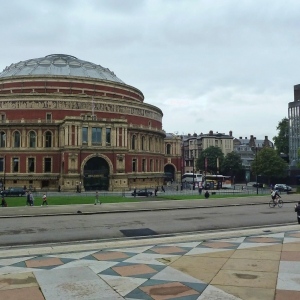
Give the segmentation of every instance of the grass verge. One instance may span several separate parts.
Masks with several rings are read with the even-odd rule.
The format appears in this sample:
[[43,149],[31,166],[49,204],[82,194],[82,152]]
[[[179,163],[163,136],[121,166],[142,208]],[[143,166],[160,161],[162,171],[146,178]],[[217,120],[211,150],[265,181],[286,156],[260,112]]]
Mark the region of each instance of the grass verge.
[[[135,198],[118,196],[104,196],[98,197],[102,203],[115,203],[134,202],[138,202],[155,200],[159,201],[160,200],[205,200],[204,195],[159,195],[157,198],[153,197],[139,197]],[[86,196],[82,197],[76,196],[77,197],[67,196],[55,196],[49,197],[47,199],[49,205],[65,205],[88,204],[94,204],[95,200],[94,196]],[[26,197],[6,197],[6,201],[9,207],[20,207],[26,205]],[[228,194],[217,194],[215,195],[210,195],[210,199],[226,198],[241,197],[245,197],[254,196],[252,197],[261,196],[269,196],[265,194]],[[39,207],[42,203],[42,197],[35,197],[34,205]]]

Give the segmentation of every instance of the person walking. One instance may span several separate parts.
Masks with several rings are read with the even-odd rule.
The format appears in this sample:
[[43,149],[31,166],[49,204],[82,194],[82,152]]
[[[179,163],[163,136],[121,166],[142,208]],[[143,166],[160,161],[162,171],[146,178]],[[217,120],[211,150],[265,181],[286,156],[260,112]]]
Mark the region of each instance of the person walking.
[[94,205],[96,205],[98,202],[101,206],[101,203],[99,199],[99,194],[97,189],[95,196],[95,201]]
[[7,207],[7,204],[5,200],[4,196],[2,196],[1,206],[3,207]]
[[136,196],[136,187],[134,187],[134,192],[133,193],[135,198]]
[[33,206],[34,206],[34,197],[32,193],[31,194],[31,190],[29,193],[30,201],[30,205]]
[[161,188],[162,192],[166,192],[165,191],[163,184]]
[[44,205],[48,206],[47,197],[45,193],[44,192],[42,199],[43,197],[43,201],[41,206],[45,206]]
[[26,206],[31,206],[30,197],[30,193],[31,192],[27,191],[26,202]]
[[299,200],[298,204],[295,205],[295,212],[297,212],[297,216],[298,224],[300,224],[300,202]]
[[200,196],[202,193],[202,185],[199,185],[199,189],[198,190]]

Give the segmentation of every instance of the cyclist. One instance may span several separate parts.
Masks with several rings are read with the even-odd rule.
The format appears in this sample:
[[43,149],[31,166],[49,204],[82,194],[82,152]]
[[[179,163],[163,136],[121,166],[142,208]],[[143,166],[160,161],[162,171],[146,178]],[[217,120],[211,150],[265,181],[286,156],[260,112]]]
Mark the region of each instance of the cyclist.
[[279,198],[281,198],[281,197],[278,192],[278,190],[271,190],[271,197],[275,205],[276,204],[277,204]]

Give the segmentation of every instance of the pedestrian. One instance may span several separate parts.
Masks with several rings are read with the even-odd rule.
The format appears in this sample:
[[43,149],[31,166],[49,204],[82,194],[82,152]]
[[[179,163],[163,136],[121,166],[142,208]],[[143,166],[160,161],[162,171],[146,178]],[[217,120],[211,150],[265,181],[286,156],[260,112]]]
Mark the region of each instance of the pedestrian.
[[273,190],[273,186],[274,185],[270,184],[270,190]]
[[133,193],[135,198],[136,196],[136,187],[134,187],[134,192]]
[[26,206],[31,206],[30,197],[30,193],[31,192],[27,191],[26,202]]
[[295,212],[297,212],[297,216],[298,224],[300,224],[300,202],[299,200],[298,204],[295,205]]
[[208,199],[210,195],[208,191],[206,190],[205,194],[204,195],[206,199]]
[[163,184],[161,188],[162,192],[166,192],[165,191]]
[[94,205],[96,205],[98,202],[101,206],[101,203],[99,199],[99,194],[97,189],[95,196],[95,201]]
[[199,195],[203,194],[202,193],[202,186],[200,184],[199,187],[198,192],[199,190]]
[[30,197],[30,205],[33,206],[34,206],[34,197],[32,193],[31,194],[31,190],[29,193]]
[[43,201],[41,206],[45,205],[45,203],[48,207],[47,197],[45,193],[44,192],[42,199],[43,197]]
[[7,207],[7,204],[5,200],[4,196],[2,196],[1,206],[3,207]]

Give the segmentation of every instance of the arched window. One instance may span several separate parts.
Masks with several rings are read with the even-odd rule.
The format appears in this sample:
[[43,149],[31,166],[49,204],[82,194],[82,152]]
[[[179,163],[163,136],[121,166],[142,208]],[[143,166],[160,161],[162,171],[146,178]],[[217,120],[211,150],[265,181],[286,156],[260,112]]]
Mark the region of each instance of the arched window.
[[30,131],[29,134],[29,147],[31,148],[35,148],[36,146],[36,133],[34,131]]
[[171,144],[167,144],[167,149],[166,149],[167,151],[167,155],[170,155],[171,153]]
[[141,150],[145,150],[145,138],[146,137],[142,136],[141,143]]
[[15,148],[19,148],[20,146],[20,133],[17,131],[15,131],[14,134],[14,146]]
[[5,132],[1,132],[0,135],[0,146],[1,148],[6,147],[6,133]]
[[131,144],[131,149],[134,150],[136,149],[136,137],[134,134],[132,137],[132,142],[131,140],[132,144],[131,142],[132,146]]
[[45,147],[48,148],[52,147],[52,133],[49,131],[47,131],[45,135]]

